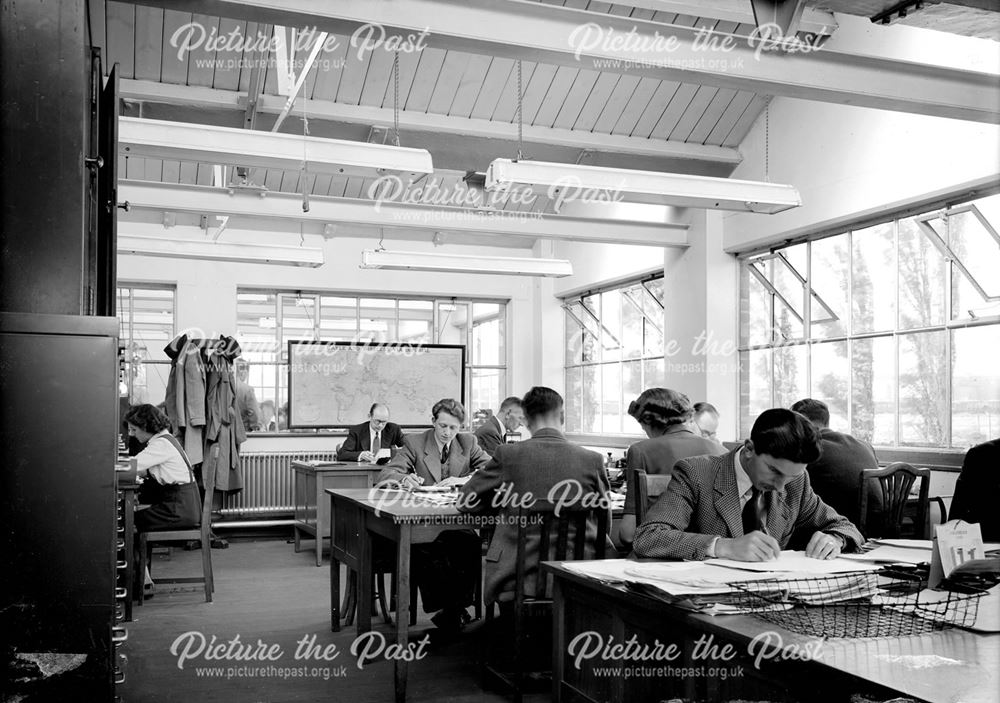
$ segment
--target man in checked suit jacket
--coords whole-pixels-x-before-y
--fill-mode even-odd
[[[744,561],[766,561],[777,557],[783,548],[804,548],[808,557],[827,559],[862,545],[863,538],[854,525],[823,502],[812,490],[805,466],[820,457],[818,434],[808,419],[790,410],[777,408],[764,411],[754,423],[750,438],[742,447],[722,456],[708,456],[682,460],[675,465],[671,482],[636,533],[633,548],[638,557],[681,559],[729,558]],[[744,521],[746,514],[755,512],[759,528],[745,534]],[[744,510],[752,500],[758,511]]]
[[[448,479],[465,477],[486,465],[490,458],[479,446],[473,434],[458,432],[466,418],[462,404],[452,399],[441,399],[432,409],[432,429],[418,435],[405,435],[403,446],[379,475],[378,483],[394,481],[405,487],[437,484]],[[457,632],[470,619],[466,608],[473,603],[475,584],[480,572],[481,549],[479,536],[471,530],[449,530],[441,533],[433,543],[414,545],[411,564],[415,580],[421,592],[425,612],[436,612],[431,621],[441,630],[450,633]]]

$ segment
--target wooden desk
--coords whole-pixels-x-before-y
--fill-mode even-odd
[[[603,583],[574,572],[557,563],[543,565],[554,574],[553,655],[553,701],[657,701],[677,697],[694,700],[849,701],[852,693],[867,693],[877,700],[887,700],[901,694],[933,703],[996,703],[1000,698],[1000,678],[996,667],[1000,657],[1000,634],[979,634],[957,629],[913,637],[825,640],[791,633],[751,616],[707,616],[694,614],[632,592],[623,587]],[[583,660],[578,670],[567,648],[576,636],[589,632],[621,644],[635,635],[639,644],[676,643],[682,653],[676,661]],[[759,670],[748,650],[752,639],[767,631],[780,635],[784,646],[813,648],[818,654],[812,661],[784,660],[761,661]],[[735,647],[736,657],[731,661],[693,658],[693,641],[709,635],[720,648],[727,642]],[[644,666],[658,671],[637,672],[636,677],[599,671],[603,667]],[[726,669],[725,673],[707,671],[712,666]]]
[[[300,551],[300,544],[303,533],[315,540],[316,566],[322,566],[323,538],[329,534],[330,524],[328,503],[324,498],[324,491],[328,489],[341,488],[357,488],[366,489],[371,487],[382,467],[366,463],[350,462],[327,463],[317,466],[306,462],[294,461],[290,464],[294,473],[294,548],[296,553]]]
[[[492,519],[488,516],[463,514],[454,507],[392,503],[389,497],[380,505],[379,500],[381,493],[355,489],[328,489],[331,508],[331,528],[330,596],[331,630],[340,631],[340,562],[358,573],[357,617],[356,626],[358,634],[371,631],[372,588],[372,559],[371,534],[381,535],[397,544],[395,642],[405,648],[407,644],[410,604],[410,557],[412,544],[433,542],[442,531],[479,528]],[[405,701],[408,663],[397,659],[394,664],[395,700],[400,703]]]

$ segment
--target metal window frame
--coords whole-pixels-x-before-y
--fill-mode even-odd
[[[128,312],[127,341],[118,340],[126,349],[130,349],[135,339],[135,332],[134,328],[135,316],[134,303],[136,290],[154,290],[170,292],[171,339],[176,336],[177,328],[177,290],[176,285],[167,284],[120,281],[116,283],[116,308],[120,290],[128,290]],[[132,371],[132,361],[129,357],[125,363],[128,371],[126,378],[127,391],[129,399],[133,398],[134,385],[134,375]],[[169,361],[159,360],[148,360],[140,363],[169,364]],[[119,322],[119,329],[123,328],[120,308],[117,315]]]

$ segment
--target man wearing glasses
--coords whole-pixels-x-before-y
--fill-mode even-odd
[[[369,414],[369,421],[350,427],[347,438],[336,454],[339,461],[354,461],[375,463],[380,449],[390,450],[403,445],[403,434],[401,428],[396,424],[389,422],[390,415],[388,406],[376,402],[371,407]]]

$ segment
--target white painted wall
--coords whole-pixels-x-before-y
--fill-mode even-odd
[[[966,183],[997,180],[1000,169],[1000,126],[780,98],[773,100],[769,109],[769,180],[792,184],[799,189],[804,206],[771,216],[737,213],[724,216],[724,244],[727,251],[742,251],[777,244],[786,238],[847,223],[899,205],[915,202],[941,191],[951,192]],[[764,178],[765,119],[762,114],[739,147],[745,159],[731,177],[756,181]]]

